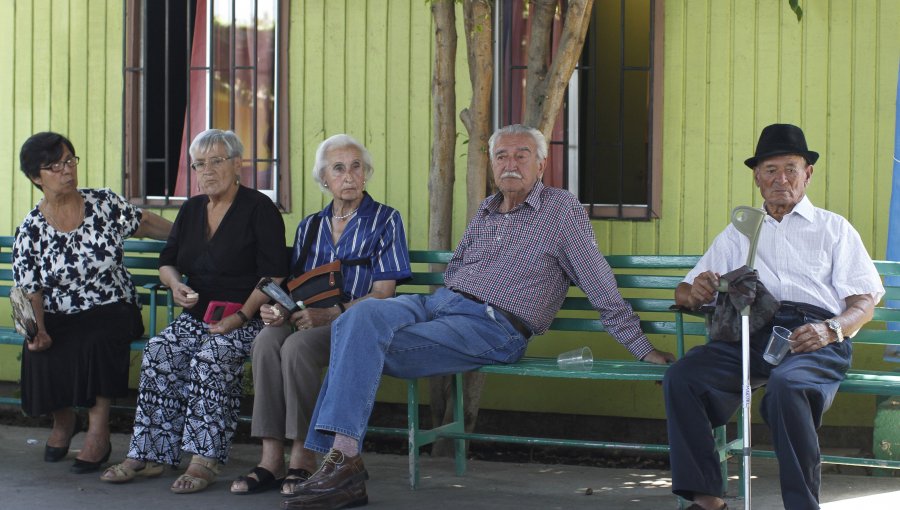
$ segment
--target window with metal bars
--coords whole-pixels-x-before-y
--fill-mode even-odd
[[[549,140],[549,159],[544,178],[546,184],[566,188],[577,195],[592,218],[645,219],[658,218],[661,204],[662,40],[663,0],[595,0],[586,41],[579,64],[570,81],[565,103]],[[498,1],[500,58],[499,73],[499,125],[505,125],[522,121],[527,63],[527,48],[530,43],[529,4],[527,0]],[[567,2],[560,0],[550,39],[543,44],[557,45]]]
[[[230,129],[238,135],[244,146],[242,184],[266,193],[285,210],[291,205],[289,192],[286,70],[286,36],[280,28],[288,18],[289,0],[128,0],[126,4],[124,125],[123,133],[126,193],[134,202],[153,205],[179,205],[185,199],[199,192],[190,172],[188,147],[195,136],[207,128]]]

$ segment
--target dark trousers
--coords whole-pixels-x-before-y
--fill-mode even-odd
[[[766,385],[766,392],[759,411],[771,430],[774,449],[778,460],[783,503],[787,510],[817,509],[821,474],[820,451],[816,431],[851,363],[852,342],[834,343],[812,353],[790,354],[775,368],[761,357],[772,328],[764,329],[751,337],[750,368],[751,383],[754,388]],[[663,381],[674,493],[692,501],[695,493],[722,496],[722,481],[718,457],[711,428],[724,425],[741,405],[742,368],[740,343],[713,342],[690,350],[684,357],[669,368]],[[817,322],[835,315],[816,307],[786,303],[777,312],[772,325],[779,325],[792,329],[809,322]]]

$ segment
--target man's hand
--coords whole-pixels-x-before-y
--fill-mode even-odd
[[[790,336],[791,346],[791,351],[795,353],[806,353],[813,352],[825,347],[836,340],[834,332],[824,323],[808,323],[794,329]]]
[[[681,283],[676,289],[675,298],[678,305],[694,310],[698,309],[701,306],[712,301],[716,295],[719,282],[719,274],[712,271],[706,271],[695,278],[692,284]]]
[[[671,353],[655,349],[647,354],[641,361],[657,364],[668,364],[676,362],[676,357]]]

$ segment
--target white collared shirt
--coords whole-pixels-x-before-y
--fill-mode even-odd
[[[845,297],[870,293],[877,304],[885,292],[876,269],[857,232],[847,220],[838,214],[814,206],[806,195],[780,223],[767,214],[761,228],[754,268],[759,271],[760,279],[776,299],[812,304],[840,314],[846,309]],[[716,238],[696,266],[686,275],[684,282],[692,284],[697,275],[709,269],[723,275],[745,264],[750,240],[730,224]]]

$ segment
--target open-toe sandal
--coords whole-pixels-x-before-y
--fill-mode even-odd
[[[138,469],[133,469],[124,462],[109,467],[103,473],[100,478],[102,481],[112,483],[125,483],[139,477],[148,478],[152,478],[160,476],[165,471],[165,465],[161,463],[151,462],[146,462],[142,468]]]
[[[285,497],[294,497],[294,488],[299,484],[307,480],[312,474],[307,470],[300,468],[288,468],[287,475],[283,481],[281,487],[281,494]]]
[[[172,492],[178,494],[184,494],[195,493],[206,489],[219,473],[219,466],[216,459],[208,459],[198,455],[194,455],[189,465],[197,465],[204,469],[211,475],[209,479],[198,477],[185,473],[178,477],[175,482],[171,487]],[[186,486],[181,487],[174,485],[180,482],[187,482]]]
[[[236,490],[233,484],[231,490],[231,494],[244,495],[258,493],[270,490],[278,486],[282,483],[283,479],[276,478],[274,474],[265,468],[256,465],[247,475],[239,476],[233,483],[243,482],[246,486],[245,490]]]

